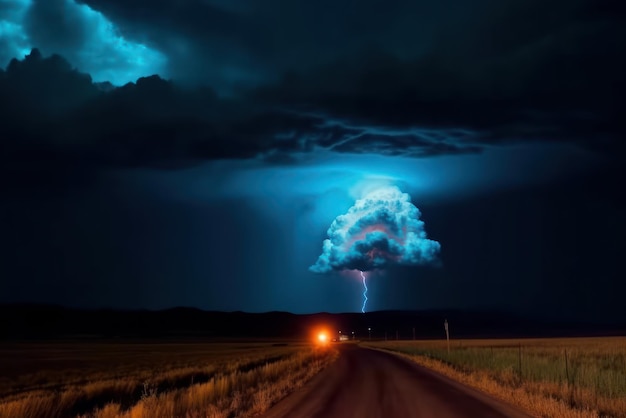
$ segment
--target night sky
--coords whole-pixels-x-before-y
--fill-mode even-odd
[[[72,307],[154,309],[189,306],[212,310],[319,312],[360,312],[362,285],[354,268],[365,269],[369,276],[368,309],[495,309],[533,317],[578,320],[626,320],[625,205],[622,201],[625,173],[626,11],[620,0],[359,0],[0,0],[0,303],[53,303]],[[392,255],[382,267],[356,259],[326,266],[322,244],[333,221],[370,192],[396,188],[418,209],[429,248],[410,263],[408,248],[386,249]]]

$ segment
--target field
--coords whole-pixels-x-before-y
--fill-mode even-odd
[[[373,342],[366,345],[402,353],[417,362],[525,409],[541,417],[626,417],[626,337],[621,337],[597,338],[494,340],[463,340],[451,341],[449,353],[446,341],[395,341]]]
[[[104,418],[215,417],[252,416],[268,409],[272,404],[303,384],[337,355],[333,349],[321,350],[306,343],[288,342],[241,342],[205,343],[121,342],[110,341],[106,342],[37,343],[0,344],[0,418],[31,418],[84,417]]]

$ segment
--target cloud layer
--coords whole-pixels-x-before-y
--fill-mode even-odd
[[[0,66],[4,66],[13,58],[21,59],[35,46],[45,54],[61,54],[75,66],[88,73],[97,81],[108,81],[118,86],[135,81],[140,77],[158,73],[162,76],[166,76],[166,56],[159,51],[149,46],[138,35],[133,39],[124,36],[116,25],[104,15],[85,4],[80,4],[73,0],[7,0],[0,4],[0,59]]]
[[[309,268],[311,272],[320,273],[342,270],[354,270],[367,271],[385,268],[391,264],[410,265],[420,265],[436,261],[441,247],[439,242],[428,239],[424,227],[424,222],[419,219],[421,214],[418,208],[411,203],[409,195],[400,191],[397,187],[386,187],[369,193],[362,199],[356,201],[346,214],[338,216],[327,231],[328,237],[323,243],[323,251],[316,263]]]
[[[0,141],[8,161],[65,165],[71,162],[119,166],[185,166],[206,160],[229,158],[257,159],[280,164],[297,162],[314,152],[377,154],[420,158],[444,155],[478,153],[489,147],[524,142],[567,142],[622,158],[626,154],[622,116],[626,94],[626,17],[622,3],[600,0],[556,0],[548,4],[538,0],[513,0],[504,5],[490,0],[398,1],[383,6],[379,0],[352,2],[287,2],[283,0],[189,1],[184,2],[135,0],[13,0],[0,2],[0,59],[19,58],[0,73],[0,102],[3,120],[8,121]],[[92,82],[105,79],[134,81],[120,88]],[[21,61],[21,57],[33,46],[41,47],[42,54]]]

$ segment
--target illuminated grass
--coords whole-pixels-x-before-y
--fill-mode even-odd
[[[271,344],[186,344],[105,344],[31,347],[37,354],[40,370],[26,368],[21,374],[15,369],[11,369],[18,386],[10,387],[11,376],[5,379],[0,404],[0,417],[48,418],[65,417],[164,417],[187,416],[204,417],[239,416],[264,410],[319,371],[336,354],[332,351],[316,351],[306,345],[275,346]],[[88,365],[81,376],[71,365]]]
[[[626,417],[626,338],[610,338],[544,339],[514,340],[466,340],[452,342],[449,354],[445,341],[390,341],[370,344],[376,347],[403,353],[419,363],[526,409],[543,417]]]

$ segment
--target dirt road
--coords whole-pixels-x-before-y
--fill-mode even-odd
[[[265,414],[263,418],[414,418],[458,418],[462,417],[475,418],[529,418],[530,416],[504,403],[415,364],[391,354],[363,348],[349,344],[340,347],[341,355],[337,361],[317,376],[303,388],[282,401]]]

